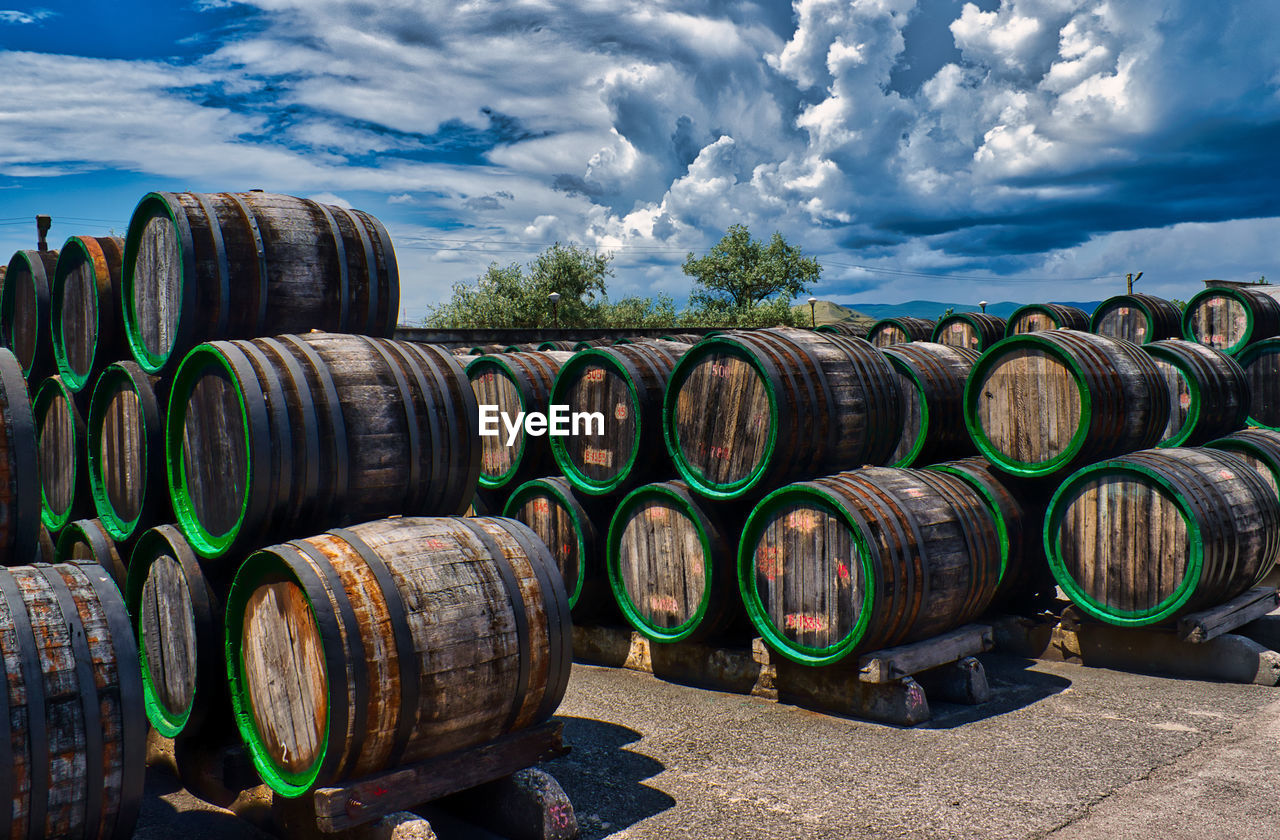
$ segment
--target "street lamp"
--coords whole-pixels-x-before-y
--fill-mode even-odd
[[[548,295],[553,307],[553,322],[556,328],[558,328],[558,304],[562,296],[557,292],[553,292]]]
[[[985,313],[985,309],[988,304],[984,299],[983,301],[979,301],[979,305],[981,309],[982,313]]]
[[[817,298],[811,296],[807,301],[811,308],[811,313],[812,327],[816,329],[816,306]]]

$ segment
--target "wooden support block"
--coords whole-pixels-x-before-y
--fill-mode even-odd
[[[1024,616],[1006,615],[992,619],[989,623],[993,631],[994,649],[1002,653],[1036,659],[1054,658],[1046,655],[1052,646],[1054,632],[1059,623],[1059,617],[1052,615]]]
[[[734,693],[749,694],[767,693],[772,686],[771,678],[761,681],[762,666],[756,661],[751,650],[747,648],[720,647],[704,644],[676,643],[670,644],[650,643],[648,650],[651,671],[656,677],[672,682]]]
[[[393,812],[370,822],[333,831],[323,831],[316,820],[314,810],[307,798],[291,799],[276,797],[271,808],[272,823],[270,827],[273,832],[289,840],[436,840],[436,835],[427,819],[408,811]]]
[[[1069,623],[1065,620],[1054,632],[1054,642],[1046,657],[1091,666],[1187,678],[1272,686],[1280,685],[1280,654],[1240,635],[1227,633],[1201,643],[1185,642],[1173,628],[1127,628],[1092,622]]]
[[[917,675],[917,680],[924,688],[928,696],[933,696],[951,702],[966,705],[979,705],[991,700],[991,690],[982,665],[976,658],[966,657],[957,661]]]
[[[462,750],[352,782],[340,787],[321,787],[303,801],[311,803],[316,825],[324,832],[331,833],[374,821],[394,812],[408,809],[498,779],[542,761],[561,756],[569,752],[562,744],[562,722],[552,721],[499,738],[482,746]]]
[[[1280,604],[1280,595],[1275,587],[1256,587],[1225,603],[1213,608],[1186,615],[1178,621],[1178,634],[1183,640],[1194,643],[1204,642],[1226,633],[1232,632],[1269,613]]]
[[[919,642],[871,652],[860,657],[858,662],[860,679],[870,683],[887,683],[980,653],[990,650],[993,645],[993,632],[991,626],[971,624]]]
[[[871,683],[860,680],[858,672],[851,668],[830,667],[814,668],[779,659],[775,664],[777,670],[776,683],[778,700],[822,711],[890,724],[910,726],[929,720],[931,714],[924,690],[911,676],[885,683]]]
[[[554,777],[538,768],[526,768],[506,777],[445,799],[438,804],[458,817],[510,840],[574,840],[579,832],[576,814],[570,801]]]
[[[1274,651],[1280,651],[1280,614],[1269,614],[1253,620],[1236,631],[1238,635],[1244,636]]]

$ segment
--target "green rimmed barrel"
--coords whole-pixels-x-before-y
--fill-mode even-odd
[[[615,343],[613,339],[607,338],[595,338],[597,339],[580,340],[573,345],[572,350],[576,352],[594,348],[611,346]]]
[[[1250,393],[1248,424],[1271,429],[1280,429],[1280,338],[1272,338],[1253,343],[1238,353],[1235,358],[1243,369]]]
[[[950,315],[940,319],[934,330],[931,340],[936,343],[980,351],[984,351],[1006,336],[1007,322],[1004,318],[980,312],[962,312]]]
[[[1089,330],[1089,314],[1078,308],[1061,304],[1043,303],[1022,305],[1007,318],[1006,337],[1040,331],[1063,329],[1085,331]]]
[[[40,547],[42,494],[39,473],[37,432],[26,381],[16,357],[7,348],[0,348],[0,565],[26,564],[36,557]]]
[[[1262,429],[1244,429],[1205,444],[1205,448],[1230,452],[1249,464],[1280,498],[1280,432]]]
[[[610,584],[624,619],[648,638],[657,642],[698,641],[722,635],[742,625],[742,609],[735,582],[735,537],[743,520],[735,508],[694,496],[683,481],[653,483],[633,490],[617,507],[608,530],[606,561]]]
[[[108,572],[119,589],[124,593],[127,575],[126,558],[122,558],[120,548],[97,519],[83,519],[72,522],[63,529],[59,537],[55,552],[56,562],[90,562],[98,565]]]
[[[142,710],[138,656],[123,599],[106,571],[94,564],[63,563],[0,568],[0,718],[6,722],[0,753],[0,837],[15,838],[132,838],[143,796],[146,756],[147,722]]]
[[[51,291],[50,317],[53,352],[58,372],[69,389],[78,392],[92,387],[100,371],[107,365],[128,354],[119,307],[120,285],[124,240],[118,237],[75,236],[68,239],[60,251]]]
[[[39,474],[42,491],[41,520],[52,535],[56,535],[73,520],[92,517],[93,511],[85,454],[86,448],[86,428],[76,395],[68,389],[58,375],[45,380],[33,396],[32,409],[37,435]]]
[[[883,352],[892,365],[902,399],[902,433],[889,462],[891,466],[900,467],[929,464],[940,460],[957,458],[973,453],[975,449],[964,424],[963,399],[967,377],[981,354],[975,350],[929,342],[912,342],[887,348]]]
[[[1086,613],[1102,621],[1123,626],[1143,626],[1170,621],[1185,613],[1222,604],[1257,584],[1280,557],[1280,500],[1256,470],[1230,452],[1207,449],[1149,449],[1085,467],[1066,480],[1052,498],[1044,534],[1051,570],[1065,594]]]
[[[699,494],[716,499],[757,497],[788,482],[863,465],[887,463],[901,437],[902,409],[900,392],[891,365],[883,353],[862,339],[786,328],[726,333],[703,341],[684,356],[671,377],[664,404],[664,432],[667,448],[681,477]]]
[[[992,512],[980,494],[958,477],[938,471],[871,467],[789,485],[770,494],[754,508],[744,528],[738,554],[738,583],[748,614],[767,644],[793,662],[816,666],[835,664],[857,653],[926,638],[959,626],[983,613],[994,597],[1002,576],[1002,552]]]
[[[569,352],[573,351],[576,341],[568,340],[550,340],[539,343],[536,350],[543,351],[558,351]]]
[[[604,426],[584,423],[586,433],[550,437],[551,450],[561,472],[577,490],[592,496],[619,493],[650,480],[669,476],[673,471],[662,447],[662,418],[664,393],[675,366],[689,346],[670,342],[597,347],[580,351],[562,365],[552,390],[551,403],[566,406],[571,414],[600,415]]]
[[[126,237],[121,295],[126,337],[135,359],[148,373],[170,373],[190,349],[207,340],[245,338],[318,329],[389,337],[393,333],[399,308],[399,277],[394,251],[384,227],[370,214],[295,197],[265,193],[153,193],[146,195],[134,210]]]
[[[496,407],[495,422],[488,424],[497,434],[481,434],[481,466],[479,485],[487,490],[513,486],[529,478],[552,472],[556,466],[549,439],[546,435],[534,436],[526,434],[522,424],[516,431],[514,440],[508,444],[508,430],[501,418],[505,416],[513,423],[521,413],[547,413],[551,402],[552,387],[563,364],[573,356],[569,352],[541,351],[487,355],[475,358],[465,368],[484,420],[486,406]]]
[[[937,323],[931,320],[907,316],[879,319],[869,327],[866,334],[866,340],[879,348],[916,341],[930,341]]]
[[[87,463],[90,493],[99,520],[114,540],[129,543],[150,526],[173,519],[166,480],[163,413],[166,393],[163,379],[148,374],[132,360],[111,364],[100,375],[90,402],[87,430]]]
[[[1005,339],[984,354],[974,366],[965,390],[964,419],[978,451],[1001,470],[1024,477],[1064,475],[1088,463],[1157,445],[1168,422],[1169,400],[1163,378],[1149,354],[1133,343],[1073,330],[1051,330],[1018,335]]]
[[[50,293],[59,253],[54,251],[19,250],[10,260],[0,291],[0,344],[12,350],[27,381],[34,386],[56,371],[50,336]]]
[[[566,479],[558,475],[528,481],[516,488],[507,501],[502,515],[522,522],[531,528],[549,549],[565,583],[569,606],[577,619],[616,617],[616,609],[605,566],[605,541],[611,509],[604,500],[576,492]]]
[[[1280,334],[1280,301],[1263,291],[1241,287],[1206,288],[1191,298],[1183,312],[1182,331],[1184,338],[1235,355],[1251,344]]]
[[[1089,329],[1093,333],[1126,340],[1139,345],[1162,340],[1182,338],[1182,312],[1170,301],[1150,295],[1138,294],[1127,294],[1110,298],[1100,304],[1090,318]]]
[[[465,374],[453,355],[434,345],[348,335],[312,334],[203,344],[187,355],[172,384],[166,419],[166,472],[176,520],[197,553],[206,558],[245,551],[279,537],[383,516],[462,513],[475,493],[480,465],[477,403]]]
[[[550,553],[533,532],[515,520],[499,518],[405,518],[366,523],[263,549],[250,557],[238,572],[228,597],[226,658],[237,723],[260,776],[276,793],[295,798],[313,787],[373,773],[486,742],[549,719],[562,700],[571,668],[571,629],[566,593]]]
[[[1169,339],[1145,344],[1144,349],[1152,356],[1165,381],[1169,397],[1170,410],[1169,419],[1158,445],[1163,448],[1199,445],[1244,427],[1250,412],[1251,398],[1250,382],[1245,371],[1235,359],[1223,352],[1200,344],[1179,339]]]
[[[844,322],[836,322],[834,323],[819,325],[813,329],[817,332],[843,335],[852,337],[863,338],[867,337],[870,325],[864,324],[860,325]]]

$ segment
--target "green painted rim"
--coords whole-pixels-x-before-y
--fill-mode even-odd
[[[130,557],[126,582],[126,601],[139,653],[146,715],[155,729],[164,737],[174,738],[184,730],[191,716],[195,703],[195,696],[199,691],[199,679],[196,680],[191,698],[184,710],[177,714],[170,712],[159,699],[149,671],[146,647],[142,642],[142,633],[140,609],[147,574],[159,553],[152,545],[158,541],[162,547],[168,544],[153,531],[148,531],[140,539]]]
[[[1183,358],[1164,346],[1154,343],[1148,343],[1144,348],[1148,353],[1173,366],[1181,378],[1187,383],[1190,398],[1187,417],[1178,433],[1167,440],[1158,443],[1155,448],[1172,448],[1179,447],[1195,433],[1200,419],[1202,400],[1202,392],[1197,379],[1189,374]]]
[[[247,511],[253,478],[253,456],[248,425],[249,412],[243,390],[233,368],[217,348],[209,344],[202,344],[193,349],[180,365],[173,381],[165,423],[166,472],[175,516],[184,535],[199,555],[206,557],[218,557],[233,544],[243,525]],[[246,460],[245,489],[238,518],[230,530],[220,535],[211,534],[199,521],[188,494],[188,485],[182,445],[187,402],[196,380],[207,368],[217,366],[225,372],[235,388],[241,413]]]
[[[705,528],[688,501],[660,483],[643,486],[630,492],[619,505],[610,523],[606,548],[606,564],[610,585],[620,610],[631,625],[650,640],[665,643],[679,642],[686,639],[698,629],[710,607],[714,569],[710,541]],[[675,504],[695,525],[703,553],[704,578],[706,582],[703,595],[693,616],[673,628],[656,627],[642,616],[628,594],[621,578],[619,551],[625,517],[640,504],[650,497],[657,497]]]
[[[603,366],[622,377],[626,383],[632,400],[631,415],[636,418],[630,457],[612,478],[606,480],[594,479],[585,475],[569,457],[561,437],[548,435],[552,454],[562,473],[572,486],[590,495],[605,495],[615,491],[627,482],[638,459],[643,428],[643,419],[638,409],[638,387],[624,365],[604,348],[589,348],[578,352],[563,364],[553,383],[551,404],[565,404],[564,392],[571,375],[589,361],[597,359],[603,360]]]
[[[135,271],[141,233],[141,226],[137,223],[144,213],[150,216],[152,207],[159,206],[177,229],[180,225],[174,210],[162,194],[153,191],[142,198],[133,212],[126,237],[122,266],[121,299],[125,337],[130,350],[138,364],[149,373],[155,374],[161,372],[172,356],[172,347],[164,354],[153,353],[146,345],[139,333],[137,316],[134,304]],[[182,283],[184,288],[187,281],[186,272],[187,262],[186,255],[180,254],[183,271]],[[176,346],[180,330],[175,328],[174,341]]]
[[[1092,616],[1105,622],[1121,626],[1143,626],[1159,623],[1176,614],[1193,595],[1199,583],[1203,566],[1203,550],[1201,529],[1191,512],[1189,502],[1168,480],[1149,468],[1122,460],[1110,460],[1085,467],[1072,474],[1055,493],[1050,503],[1044,529],[1044,543],[1051,572],[1059,585],[1071,601]],[[1084,592],[1067,570],[1061,557],[1057,533],[1065,512],[1062,500],[1095,474],[1105,472],[1128,472],[1150,478],[1173,499],[1189,529],[1191,553],[1186,575],[1173,594],[1153,607],[1141,610],[1121,610],[1110,607]]]
[[[78,393],[89,384],[93,371],[93,363],[83,376],[73,370],[67,357],[62,321],[64,293],[67,275],[71,269],[69,255],[75,254],[92,268],[95,262],[79,236],[73,236],[66,241],[60,250],[50,293],[50,326],[54,357],[59,374],[70,389]],[[95,304],[94,321],[94,333],[91,358],[96,358],[101,327],[100,307]],[[96,299],[98,278],[95,271],[92,276],[94,283],[94,294]]]
[[[1092,402],[1091,395],[1084,383],[1084,373],[1078,362],[1055,343],[1035,333],[1026,333],[1008,337],[998,342],[982,355],[975,364],[966,382],[964,397],[964,421],[971,438],[983,456],[1003,470],[1015,475],[1027,477],[1042,477],[1051,475],[1070,463],[1078,454],[1092,424]],[[978,384],[999,354],[1013,344],[1028,344],[1040,347],[1067,364],[1073,373],[1081,398],[1081,421],[1063,452],[1048,461],[1037,463],[1022,462],[1005,456],[994,447],[977,421],[977,404],[980,396]]]
[[[313,622],[315,613],[310,594],[285,563],[265,549],[251,555],[236,574],[227,598],[225,651],[230,694],[236,724],[255,766],[264,782],[274,791],[288,798],[296,798],[307,792],[316,782],[329,747],[331,705],[327,705],[322,738],[316,760],[303,771],[292,772],[277,766],[269,754],[253,720],[253,715],[243,671],[242,640],[244,612],[248,599],[258,585],[270,580],[287,580],[293,582],[304,593]],[[329,684],[328,667],[325,658],[321,657],[326,688]]]
[[[837,497],[818,484],[805,482],[781,488],[769,494],[754,508],[744,526],[737,559],[739,589],[750,620],[770,647],[791,661],[806,665],[819,666],[833,664],[849,656],[861,641],[869,625],[874,603],[874,592],[878,584],[865,536]],[[832,645],[818,648],[801,645],[791,640],[777,628],[765,609],[756,580],[754,561],[755,550],[769,516],[779,508],[792,504],[795,500],[805,500],[824,512],[841,520],[849,530],[862,566],[864,585],[862,604],[857,623],[844,638]]]
[[[1236,359],[1240,365],[1248,374],[1247,367],[1259,357],[1266,353],[1280,353],[1280,338],[1271,338],[1256,343],[1243,350]],[[1254,416],[1251,412],[1247,418],[1247,424],[1275,431],[1280,431],[1280,427],[1273,423],[1265,422]]]
[[[474,381],[484,374],[486,368],[493,367],[497,375],[501,375],[513,382],[520,405],[520,409],[523,413],[529,409],[523,391],[519,388],[516,373],[502,356],[481,356],[472,360],[466,367],[466,375],[470,381]],[[511,467],[503,473],[494,477],[487,476],[482,469],[478,478],[478,486],[488,489],[499,489],[507,485],[520,470],[528,447],[527,434],[522,434],[518,451],[512,459]],[[507,430],[499,423],[499,435],[505,435]]]
[[[923,449],[927,441],[930,415],[928,402],[925,397],[922,383],[917,372],[901,358],[893,354],[885,353],[886,358],[893,366],[910,379],[913,384],[916,398],[921,410],[921,417],[920,428],[912,447],[904,457],[889,466],[896,467],[908,467],[912,465]]]
[[[986,484],[965,471],[948,462],[925,467],[925,469],[943,472],[957,477],[964,481],[979,494],[992,512],[1001,546],[1001,559],[1000,572],[997,587],[1004,582],[1012,550],[1007,521],[997,499]]]
[[[729,334],[723,334],[698,343],[680,358],[672,372],[664,396],[662,418],[663,436],[667,449],[679,475],[701,495],[718,500],[736,499],[750,492],[770,468],[777,441],[779,411],[776,396],[764,367],[755,354]],[[713,352],[723,353],[744,361],[753,368],[764,384],[769,406],[769,432],[766,445],[757,464],[746,477],[732,482],[711,482],[701,471],[686,461],[681,448],[676,420],[676,403],[679,390],[699,360]]]
[[[118,382],[133,383],[125,370],[114,363],[102,372],[93,391],[90,404],[87,435],[87,456],[90,491],[98,519],[111,537],[118,541],[124,541],[132,536],[146,507],[146,494],[148,489],[144,480],[143,485],[144,499],[137,516],[130,520],[125,520],[120,517],[111,502],[103,481],[100,446],[107,402],[110,392]],[[142,446],[140,453],[142,460],[142,475],[147,477],[149,468],[147,446]]]
[[[579,573],[568,594],[568,601],[570,609],[574,608],[577,604],[583,588],[586,575],[585,565],[587,554],[587,545],[584,537],[582,520],[556,484],[545,479],[534,479],[521,485],[512,493],[503,509],[502,516],[516,519],[515,513],[534,493],[544,493],[552,495],[561,501],[564,508],[569,514],[575,526],[574,530],[578,545]]]
[[[45,482],[41,480],[41,521],[50,534],[56,534],[73,521],[73,514],[77,506],[74,497],[81,467],[78,451],[71,459],[71,473],[70,480],[73,496],[67,509],[59,514],[53,510],[46,493]],[[46,379],[39,387],[32,401],[32,411],[38,435],[43,425],[42,420],[55,398],[61,395],[66,412],[71,412],[74,408],[74,396],[57,376]],[[76,427],[73,416],[69,423],[74,435]],[[78,450],[82,441],[75,441]],[[39,449],[39,437],[37,437],[37,452]]]
[[[1190,341],[1204,344],[1193,332],[1191,326],[1191,314],[1202,299],[1214,296],[1230,298],[1240,304],[1244,310],[1246,321],[1244,334],[1241,340],[1227,348],[1214,348],[1233,356],[1250,345],[1255,325],[1255,321],[1252,305],[1237,290],[1229,288],[1206,288],[1192,297],[1183,312],[1182,319],[1182,330],[1184,338]]]

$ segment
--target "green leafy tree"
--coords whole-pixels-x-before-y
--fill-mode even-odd
[[[685,322],[724,327],[798,325],[801,319],[789,308],[791,299],[808,292],[810,285],[820,279],[822,268],[816,260],[804,257],[800,248],[788,244],[779,232],[775,232],[767,245],[753,238],[745,225],[735,224],[730,227],[723,238],[702,258],[689,253],[683,265],[683,272],[694,279],[695,285]]]

